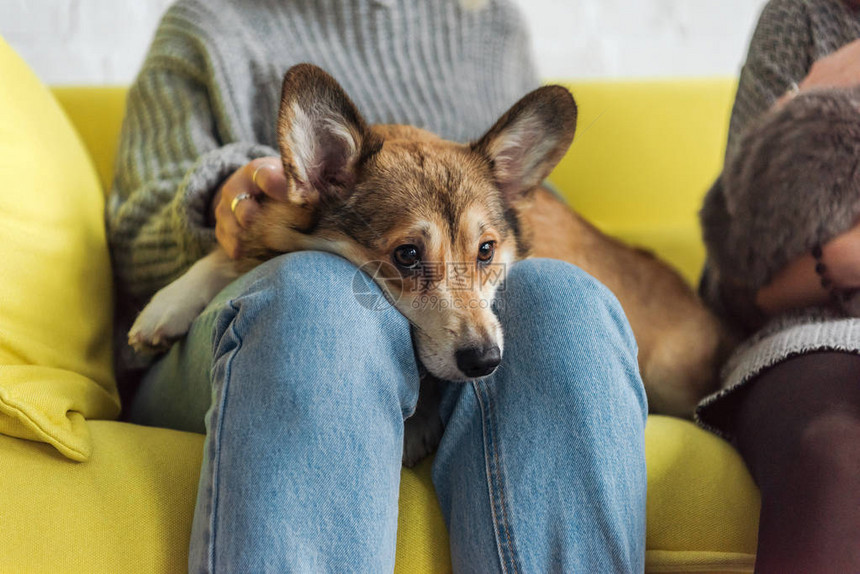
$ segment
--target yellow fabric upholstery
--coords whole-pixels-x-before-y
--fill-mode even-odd
[[[404,468],[401,473],[395,574],[436,573],[440,574],[451,571],[448,535],[431,479],[432,459],[427,459],[413,469]]]
[[[123,86],[107,86],[95,88],[65,87],[56,87],[51,90],[66,113],[74,122],[80,138],[90,153],[103,189],[106,195],[110,190],[113,177],[116,148],[124,114],[127,88]]]
[[[0,490],[0,553],[5,559],[0,569],[18,572],[177,572],[183,569],[199,468],[202,436],[112,422],[89,422],[95,450],[87,463],[69,463],[43,445],[0,436],[0,472],[5,484]],[[580,105],[579,133],[572,150],[552,177],[574,205],[605,229],[653,249],[679,266],[691,281],[698,272],[703,254],[695,217],[701,198],[719,167],[734,83],[728,80],[629,83],[585,83],[572,86]],[[751,572],[756,542],[758,494],[737,453],[722,440],[682,420],[652,415],[645,432],[649,484],[646,564],[648,572]],[[402,471],[396,571],[400,573],[449,573],[448,539],[430,480],[430,460],[417,469]],[[120,88],[55,89],[96,161],[103,181],[108,181],[125,92]]]
[[[119,412],[119,401],[113,377],[111,357],[112,289],[110,267],[103,221],[103,197],[92,164],[75,131],[51,95],[6,43],[0,39],[0,260],[3,274],[0,283],[0,433],[48,443],[72,460],[87,460],[92,450],[85,418],[115,418]]]
[[[632,243],[652,249],[679,269],[691,284],[697,282],[704,256],[697,215],[704,194],[721,170],[735,82],[729,79],[700,79],[696,80],[587,82],[568,85],[580,105],[576,136],[568,154],[550,177],[577,211],[606,232]]]
[[[124,572],[174,573],[184,570],[203,442],[201,435],[107,421],[90,421],[94,447],[93,455],[86,463],[70,463],[46,445],[0,436],[0,475],[5,480],[0,492],[3,526],[0,530],[0,555],[13,572],[113,573]],[[738,455],[725,442],[685,421],[652,415],[646,429],[648,476],[646,572],[751,572],[754,559],[759,497]],[[431,460],[412,470],[404,469],[401,478],[396,572],[400,574],[450,572],[448,538],[430,479]]]
[[[0,436],[0,516],[2,520],[0,531],[0,571],[20,573],[177,573],[187,570],[187,552],[204,436],[163,429],[151,428],[111,421],[89,421],[94,448],[90,460],[80,463],[70,462],[42,444]]]
[[[692,423],[674,418],[651,415],[646,427],[646,449],[648,484],[647,509],[646,568],[647,572],[751,572],[754,562],[760,501],[758,492],[741,458],[730,445],[718,437],[699,428]]]

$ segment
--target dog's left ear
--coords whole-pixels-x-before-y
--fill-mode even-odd
[[[361,162],[380,149],[382,142],[369,128],[350,98],[334,78],[317,66],[310,64],[299,64],[289,69],[284,78],[278,122],[278,138],[282,159],[294,199],[300,202],[315,203],[343,199],[353,188],[356,178],[356,171]]]
[[[552,170],[565,154],[573,139],[577,120],[577,106],[571,93],[563,86],[545,86],[526,95],[501,117],[493,127],[479,140],[472,144],[472,149],[489,160],[496,182],[508,202],[513,202],[538,185]]]

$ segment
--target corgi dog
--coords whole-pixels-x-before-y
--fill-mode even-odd
[[[578,265],[612,289],[629,319],[639,347],[639,362],[651,406],[656,411],[690,417],[697,400],[713,388],[715,369],[724,336],[720,325],[677,274],[657,258],[607,237],[579,217],[541,184],[565,154],[574,137],[578,110],[572,94],[562,86],[544,86],[528,94],[510,108],[483,137],[469,144],[449,142],[427,131],[407,125],[368,125],[338,82],[319,67],[301,63],[285,74],[277,127],[280,150],[289,190],[286,202],[261,196],[261,212],[242,233],[242,258],[234,261],[220,247],[193,265],[184,275],[158,292],[140,314],[129,333],[129,343],[137,349],[164,347],[187,332],[192,322],[221,289],[254,266],[281,253],[316,249],[340,255],[372,276],[389,301],[411,322],[416,355],[430,376],[447,381],[465,381],[490,375],[504,358],[504,334],[491,306],[506,267],[530,255],[562,259]],[[418,410],[408,422],[404,462],[414,462],[434,447],[442,428],[431,401],[437,395],[422,382]]]

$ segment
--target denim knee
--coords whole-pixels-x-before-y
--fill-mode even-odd
[[[505,284],[518,290],[523,303],[557,311],[560,316],[568,317],[584,313],[593,316],[588,310],[605,309],[608,317],[612,322],[611,327],[637,352],[637,345],[628,321],[622,307],[613,293],[595,278],[575,265],[559,260],[541,258],[525,259],[514,265],[508,272]]]
[[[346,259],[324,252],[307,251],[282,255],[266,262],[251,271],[235,297],[229,300],[217,319],[213,345],[215,361],[241,345],[254,347],[251,351],[261,366],[291,365],[294,369],[288,390],[281,385],[271,388],[257,380],[247,391],[260,395],[263,400],[272,400],[286,392],[289,400],[301,403],[298,407],[317,408],[334,403],[324,399],[339,396],[346,391],[342,383],[354,372],[356,377],[379,376],[379,381],[363,381],[347,391],[355,398],[363,392],[368,393],[367,400],[401,401],[407,411],[414,405],[413,390],[417,400],[417,374],[408,321],[393,307],[373,307],[356,295],[383,297],[379,288]],[[345,405],[338,401],[338,408],[365,403],[361,398]],[[248,335],[252,329],[263,330],[255,336]],[[414,378],[415,384],[397,384]]]
[[[301,251],[276,257],[253,269],[240,287],[233,301],[240,301],[244,298],[265,296],[267,306],[271,307],[269,313],[294,318],[300,316],[309,317],[324,332],[327,325],[334,324],[342,331],[361,331],[365,329],[380,329],[387,325],[403,328],[409,323],[390,305],[377,304],[374,298],[384,301],[384,297],[379,287],[349,261],[337,255],[318,251]]]
[[[351,262],[339,256],[329,253],[317,251],[302,251],[278,256],[263,263],[248,273],[249,277],[241,294],[254,293],[263,288],[270,289],[291,299],[303,300],[312,303],[320,302],[325,306],[333,306],[349,305],[356,302],[352,294],[352,285],[353,279],[358,270]]]
[[[561,361],[557,372],[566,372],[570,355],[577,355],[587,360],[588,368],[598,368],[612,364],[625,375],[606,379],[606,392],[633,392],[643,412],[647,413],[647,403],[638,370],[637,356],[638,348],[627,318],[617,299],[609,289],[592,276],[574,265],[558,260],[536,258],[520,261],[508,271],[502,296],[500,312],[506,331],[514,331],[529,342],[530,346],[548,351],[541,354],[541,361]],[[560,349],[570,351],[563,354]]]

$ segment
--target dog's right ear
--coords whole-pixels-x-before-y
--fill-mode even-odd
[[[470,147],[489,161],[496,183],[507,202],[513,203],[541,183],[565,154],[573,139],[577,121],[577,108],[573,95],[565,88],[557,85],[541,87],[526,95],[507,111],[487,133]]]
[[[278,140],[285,171],[290,182],[290,195],[299,203],[329,202],[344,198],[355,185],[357,165],[381,148],[381,139],[371,132],[356,107],[336,80],[320,68],[311,64],[299,64],[289,69],[284,78],[278,122]]]

